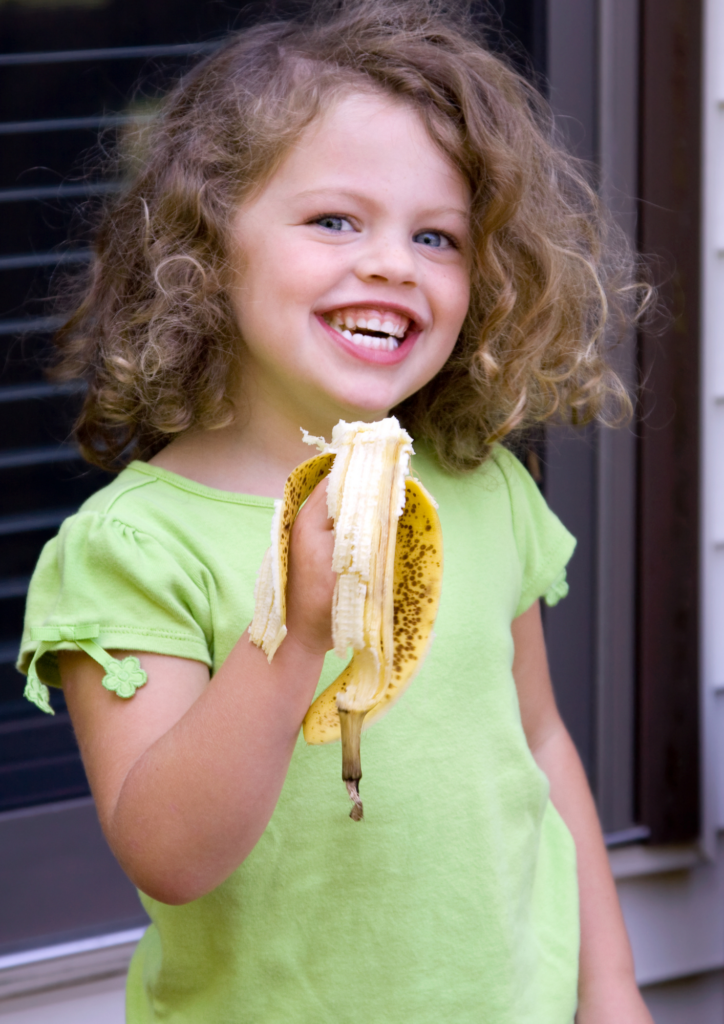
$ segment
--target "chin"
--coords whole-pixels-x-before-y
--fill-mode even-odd
[[[391,393],[385,389],[374,388],[374,391],[366,391],[335,395],[336,404],[340,410],[346,410],[346,412],[340,412],[340,418],[370,421],[381,419],[389,415],[389,411],[405,399],[396,392]]]
[[[368,422],[383,419],[389,415],[389,410],[394,406],[390,405],[381,406],[378,400],[377,402],[361,403],[354,403],[349,405],[346,411],[340,413],[339,418],[349,421],[361,420]]]

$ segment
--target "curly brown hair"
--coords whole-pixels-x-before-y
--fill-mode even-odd
[[[505,60],[487,50],[479,30],[462,15],[442,14],[436,0],[354,0],[307,19],[264,24],[234,35],[177,83],[146,133],[142,163],[123,192],[106,206],[96,233],[93,260],[83,295],[57,337],[61,356],[53,374],[62,380],[83,378],[88,389],[75,432],[84,457],[101,467],[116,469],[134,457],[148,458],[183,430],[222,427],[234,418],[233,392],[241,338],[227,293],[226,230],[237,207],[264,185],[302,131],[341,93],[372,89],[414,106],[432,137],[459,170],[470,188],[473,244],[472,289],[469,313],[450,359],[437,376],[395,411],[414,437],[426,437],[447,469],[462,470],[481,464],[494,440],[556,415],[580,421],[626,415],[631,406],[625,388],[606,360],[607,347],[629,326],[641,305],[636,261],[580,166],[557,141],[552,116],[544,98]]]

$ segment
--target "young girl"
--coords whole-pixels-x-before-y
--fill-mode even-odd
[[[625,320],[626,260],[578,169],[554,146],[545,104],[509,66],[485,50],[468,24],[441,19],[427,0],[354,2],[322,21],[265,25],[235,37],[179,83],[151,131],[141,168],[100,225],[88,291],[61,335],[63,377],[83,377],[89,389],[76,434],[88,460],[123,472],[70,519],[43,552],[30,590],[20,663],[29,697],[48,709],[46,684],[63,686],[106,837],[153,920],[130,965],[128,1021],[375,1024],[571,1024],[638,1024],[651,1020],[636,990],[630,952],[592,802],[578,758],[558,715],[546,666],[538,598],[553,603],[566,592],[564,568],[575,543],[545,504],[524,468],[495,440],[560,411],[589,418],[626,395],[601,354],[608,308]],[[431,654],[402,702],[364,737],[366,821],[353,824],[339,777],[339,747],[306,747],[298,732],[305,710],[342,668],[331,650],[332,537],[323,484],[310,497],[292,530],[287,635],[272,664],[248,640],[255,577],[268,543],[272,508],[291,469],[309,456],[299,428],[328,437],[337,420],[376,420],[394,411],[416,440],[413,469],[439,502],[445,546],[443,593]]]

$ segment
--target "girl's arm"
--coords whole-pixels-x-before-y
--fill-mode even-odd
[[[549,779],[551,799],[572,833],[577,849],[581,929],[578,1024],[654,1024],[636,986],[632,955],[594,804],[579,757],[557,710],[549,673],[539,606],[538,602],[513,622],[512,630],[515,647],[513,671],[519,698],[523,726],[530,749],[538,765]]]
[[[267,825],[278,799],[301,725],[319,679],[326,650],[331,647],[331,605],[335,577],[330,568],[334,541],[326,511],[326,482],[312,493],[293,528],[289,570],[287,636],[272,662],[243,635],[212,679],[201,662],[150,654],[138,654],[150,681],[127,701],[101,687],[102,670],[85,654],[60,651],[60,667],[66,699],[104,832],[118,860],[133,882],[148,895],[170,904],[181,904],[208,893],[226,879],[251,851]]]

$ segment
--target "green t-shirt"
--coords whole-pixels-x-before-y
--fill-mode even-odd
[[[127,1019],[130,1023],[297,1024],[569,1024],[575,1013],[578,961],[578,917],[575,851],[570,834],[549,800],[549,783],[532,758],[523,733],[512,672],[511,621],[542,595],[553,603],[566,592],[564,569],[575,544],[516,459],[500,447],[478,471],[460,478],[447,475],[424,451],[413,459],[413,469],[438,501],[445,548],[442,598],[431,650],[418,676],[393,710],[363,736],[365,821],[352,822],[341,776],[340,745],[307,747],[300,735],[277,807],[260,841],[243,864],[215,892],[184,906],[168,906],[141,895],[152,922],[133,958],[128,979]],[[31,672],[30,691],[42,702],[42,683],[59,685],[55,649],[85,649],[102,661],[106,649],[144,650],[201,660],[215,671],[252,618],[254,580],[269,539],[273,500],[211,489],[154,466],[135,462],[70,518],[44,550],[31,584],[19,668]],[[318,688],[327,687],[344,665],[330,652]]]

